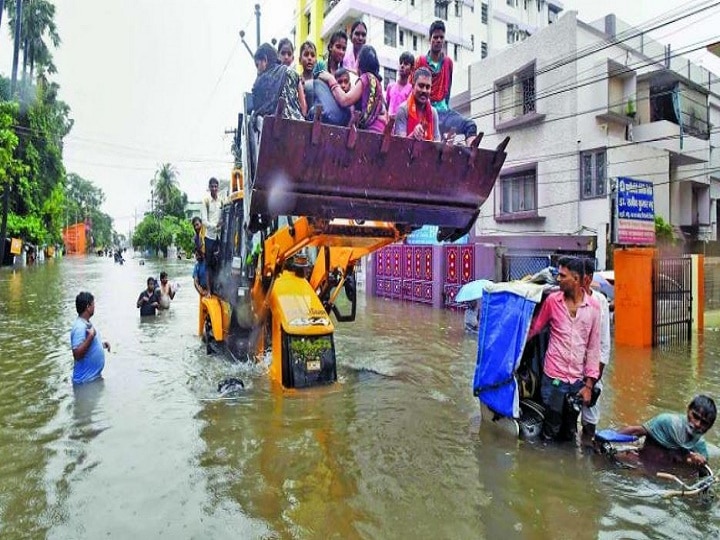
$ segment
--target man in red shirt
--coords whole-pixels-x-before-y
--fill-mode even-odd
[[[463,134],[467,145],[477,134],[477,127],[472,120],[465,118],[455,111],[451,109],[449,105],[452,81],[453,65],[452,60],[444,54],[445,36],[445,25],[443,21],[437,19],[430,27],[429,34],[431,45],[430,51],[425,55],[418,58],[416,62],[416,70],[423,67],[428,68],[432,74],[432,86],[430,96],[432,106],[437,110],[440,122],[440,130],[443,136],[453,133]]]
[[[584,264],[582,258],[568,257],[560,260],[558,264],[558,279],[560,291],[551,293],[544,301],[537,316],[531,325],[528,340],[548,326],[550,331],[550,339],[544,360],[541,393],[545,411],[543,434],[544,439],[567,440],[573,439],[577,429],[577,418],[582,404],[588,405],[591,401],[593,388],[599,376],[600,350],[600,309],[583,290]]]

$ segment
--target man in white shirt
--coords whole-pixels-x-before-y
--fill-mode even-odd
[[[218,194],[219,184],[218,179],[211,177],[208,184],[210,195],[204,198],[201,210],[201,220],[205,227],[205,257],[207,265],[210,271],[208,273],[210,290],[212,290],[212,277],[218,266],[220,246],[220,233],[222,225],[222,210],[224,202],[223,198]]]
[[[595,269],[595,263],[593,259],[587,258],[584,261],[585,273],[583,286],[586,292],[597,306],[600,311],[600,364],[599,366],[600,374],[595,386],[595,388],[602,390],[602,378],[604,370],[610,360],[611,343],[610,328],[610,314],[608,301],[604,294],[592,286]],[[599,403],[597,401],[591,406],[583,406],[581,419],[583,428],[582,429],[583,440],[591,441],[595,434],[596,427],[599,421],[600,411]]]

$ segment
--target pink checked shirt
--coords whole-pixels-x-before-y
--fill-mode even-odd
[[[589,295],[584,295],[583,301],[578,307],[575,318],[571,317],[565,304],[562,290],[548,295],[538,315],[531,325],[529,337],[536,335],[546,326],[550,325],[550,339],[544,362],[544,373],[549,377],[572,383],[585,377],[591,377],[596,380],[599,376],[600,348],[600,311],[595,303],[591,301]]]

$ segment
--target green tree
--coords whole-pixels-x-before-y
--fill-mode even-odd
[[[156,250],[162,251],[167,256],[167,249],[172,243],[174,237],[175,245],[189,254],[192,250],[194,232],[190,223],[186,219],[173,216],[164,216],[160,218],[149,213],[137,226],[133,235],[132,242],[134,248]]]
[[[18,111],[18,107],[16,103],[4,101],[0,101],[0,186],[4,190],[6,186],[12,178],[21,176],[25,173],[25,168],[22,162],[15,158],[14,154],[19,142],[18,138],[13,129],[13,125]]]
[[[667,222],[660,216],[655,216],[655,227],[656,243],[663,245],[673,245],[675,242],[675,238],[673,228],[671,224]]]
[[[184,210],[187,203],[187,195],[179,190],[177,177],[178,173],[174,166],[169,163],[164,163],[156,172],[154,177],[151,181],[151,187],[153,191],[154,204],[159,215],[164,215],[175,216],[180,218],[184,218]]]
[[[55,6],[48,0],[24,0],[22,8],[22,15],[20,45],[22,52],[22,60],[23,80],[32,79],[36,67],[42,72],[53,73],[57,72],[48,43],[55,48],[59,46],[61,41],[55,21]],[[14,1],[7,1],[8,21],[12,39],[15,40],[15,19],[16,13]]]
[[[108,247],[115,244],[114,239],[113,221],[110,216],[101,211],[101,207],[105,200],[105,193],[91,182],[74,173],[67,174],[65,189],[67,198],[65,206],[68,224],[89,220],[91,224],[91,238],[88,243],[89,247]]]

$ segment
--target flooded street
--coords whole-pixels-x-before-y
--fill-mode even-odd
[[[234,364],[218,356],[208,356],[197,335],[197,295],[191,283],[191,263],[150,261],[143,267],[131,258],[121,267],[108,258],[89,257],[54,260],[27,270],[0,272],[0,534],[4,538],[444,538],[708,538],[720,536],[719,504],[659,497],[656,491],[670,487],[667,482],[614,468],[603,458],[584,456],[574,448],[545,447],[509,440],[478,423],[479,406],[471,391],[477,341],[462,331],[462,314],[361,296],[357,322],[337,325],[338,385],[307,391],[284,392],[271,385],[263,367]],[[720,332],[710,331],[687,347],[661,351],[617,349],[608,373],[601,428],[639,422],[665,410],[681,411],[697,391],[720,397]],[[73,389],[69,329],[76,316],[73,298],[81,290],[90,290],[96,297],[95,327],[111,345],[102,381]],[[163,269],[181,286],[170,311],[142,323],[134,304],[148,277]],[[247,392],[237,400],[218,399],[217,383],[230,375],[244,379]],[[719,427],[709,432],[708,441],[719,444]]]

